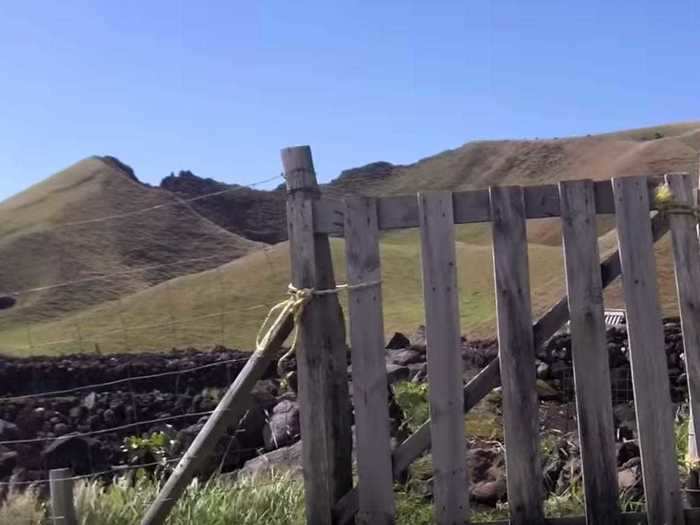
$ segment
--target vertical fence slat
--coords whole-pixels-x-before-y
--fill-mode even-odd
[[[561,217],[569,311],[579,436],[582,464],[586,510],[586,520],[588,524],[613,524],[619,522],[617,499],[617,476],[610,376],[597,234],[594,186],[592,180],[560,182],[559,186]]]
[[[441,524],[463,524],[468,513],[466,462],[466,444],[464,422],[462,381],[463,365],[461,357],[457,274],[452,193],[448,192],[418,193],[421,239],[421,253],[426,326],[429,391],[431,417],[434,511],[435,522]]]
[[[73,496],[73,482],[71,469],[67,468],[53,469],[49,472],[50,487],[51,511],[52,525],[76,525],[78,523],[75,510]]]
[[[522,187],[490,187],[490,201],[493,230],[493,248],[500,368],[503,391],[503,413],[506,453],[507,489],[512,524],[518,525],[543,523],[542,476],[539,454],[538,402],[535,388],[536,380],[535,354],[533,337],[524,200]]]
[[[345,328],[337,294],[316,295],[305,307],[300,324],[297,357],[303,466],[305,490],[306,519],[309,525],[325,525],[332,522],[332,509],[336,501],[352,488],[352,439],[347,374]],[[303,146],[283,149],[281,154],[287,182],[287,218],[289,231],[292,284],[298,288],[333,289],[335,284],[328,235],[313,233],[313,202],[320,196],[309,147]]]
[[[691,215],[681,215],[671,213],[669,218],[672,242],[678,300],[682,329],[691,414],[700,414],[700,243],[696,232],[697,220]],[[671,190],[673,201],[689,206],[695,206],[695,191],[691,175],[667,175],[666,181]],[[700,436],[700,416],[692,418],[696,440]],[[695,450],[700,449],[696,441]]]
[[[630,350],[633,385],[648,519],[649,523],[681,525],[684,521],[681,504],[679,475],[677,466],[671,401],[661,313],[659,305],[655,262],[649,211],[649,197],[645,177],[626,177],[613,179],[619,249],[623,274],[623,287],[627,313],[627,325]]]
[[[345,224],[345,238],[348,282],[351,286],[349,294],[350,333],[352,353],[353,398],[355,413],[359,491],[359,508],[357,523],[365,525],[394,523],[395,511],[391,457],[389,415],[387,399],[388,388],[386,374],[384,334],[382,304],[379,238],[376,200],[362,197],[346,199]],[[351,285],[364,285],[354,290]]]

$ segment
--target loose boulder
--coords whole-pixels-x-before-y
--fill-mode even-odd
[[[267,423],[263,430],[263,436],[266,449],[272,450],[292,444],[299,438],[300,432],[299,407],[296,401],[285,399],[280,402],[274,407]]]

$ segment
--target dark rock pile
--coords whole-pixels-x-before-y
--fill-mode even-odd
[[[171,458],[180,456],[202,428],[207,416],[203,414],[214,409],[224,390],[241,370],[249,354],[219,347],[207,352],[184,350],[161,354],[75,355],[56,358],[0,358],[0,395],[0,443],[0,475],[0,481],[45,479],[49,468],[70,466],[77,475],[108,470],[134,461],[123,447],[125,437],[163,431],[172,443]],[[203,473],[239,470],[252,474],[281,466],[300,473],[299,408],[294,391],[284,391],[273,365],[254,389],[248,412],[237,426],[229,428],[210,461],[202,467]],[[620,490],[631,498],[641,494],[640,460],[637,446],[627,334],[624,326],[609,328],[607,335],[617,434]],[[492,505],[506,498],[505,470],[502,447],[482,442],[469,445],[468,465],[471,475],[471,498],[477,504]],[[556,406],[573,406],[571,339],[566,333],[554,336],[538,353],[537,376],[550,390]],[[397,332],[387,344],[386,369],[390,385],[399,381],[425,382],[428,378],[425,331],[421,328],[411,338]],[[557,430],[558,440],[543,457],[543,478],[549,493],[559,493],[581,474],[576,433]],[[682,403],[686,394],[682,336],[677,318],[664,321],[666,353],[673,401]],[[466,370],[477,371],[498,356],[497,340],[463,340],[460,349]],[[389,391],[388,396],[395,443],[405,438],[401,412]],[[412,472],[409,481],[430,497],[430,469]],[[64,390],[114,381],[118,383],[47,396],[30,396],[51,390]],[[294,372],[295,364],[291,359],[288,372]],[[143,463],[155,458],[141,457]],[[498,413],[500,400],[493,407]]]
[[[124,439],[129,436],[149,436],[156,432],[163,432],[174,442],[168,456],[176,457],[183,452],[206,421],[206,413],[213,410],[224,391],[244,366],[248,353],[217,347],[208,352],[199,352],[192,349],[159,354],[129,354],[104,356],[80,354],[58,357],[0,358],[0,389],[4,399],[0,399],[0,481],[29,481],[47,478],[48,468],[71,467],[76,475],[106,471],[134,460],[124,448]],[[238,468],[247,460],[265,451],[297,441],[299,437],[298,408],[293,392],[282,394],[275,368],[271,366],[254,390],[248,411],[239,424],[228,430],[211,462],[202,469],[209,472],[221,467],[226,470]],[[147,455],[137,462],[151,462],[154,458]],[[65,390],[69,392],[38,395],[53,390]]]
[[[564,401],[574,400],[573,368],[570,333],[563,333],[553,337],[538,354],[538,377],[546,381],[560,392]],[[633,400],[633,392],[628,339],[626,327],[623,325],[607,328],[607,343],[613,399],[614,404],[625,403]],[[671,395],[674,402],[679,403],[687,398],[687,383],[683,353],[683,342],[679,318],[668,318],[664,320],[665,350],[667,360]]]
[[[107,355],[91,354],[74,354],[56,357],[41,356],[22,358],[0,356],[0,396],[13,396],[61,390],[134,378],[140,376],[155,375],[151,378],[128,381],[119,388],[143,392],[158,390],[177,393],[209,387],[225,387],[243,367],[250,353],[218,347],[205,352],[193,349],[175,350],[165,353],[111,354]],[[275,373],[272,365],[265,377],[270,377]],[[207,366],[227,361],[233,362],[216,366]],[[206,366],[190,373],[186,370]],[[168,375],[157,376],[164,373]]]

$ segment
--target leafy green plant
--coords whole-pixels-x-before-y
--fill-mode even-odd
[[[130,436],[125,438],[121,447],[122,452],[126,454],[128,464],[137,464],[157,462],[165,465],[167,461],[173,457],[173,452],[176,442],[172,439],[164,432],[154,432],[149,435],[135,436]]]
[[[427,396],[428,390],[427,384],[407,382],[401,382],[394,385],[394,393],[396,401],[403,412],[405,418],[403,424],[412,432],[429,419],[429,405]]]

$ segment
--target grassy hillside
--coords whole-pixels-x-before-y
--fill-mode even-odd
[[[204,217],[211,211],[205,206],[169,205],[176,201],[171,193],[139,184],[125,168],[101,158],[91,158],[79,163],[0,205],[0,291],[34,287],[67,280],[82,281],[75,285],[20,296],[16,308],[0,311],[0,351],[15,353],[51,353],[81,350],[105,352],[221,343],[251,349],[258,328],[269,307],[284,297],[289,269],[286,244],[263,247],[223,229]],[[431,189],[467,189],[499,183],[551,183],[562,179],[593,178],[696,170],[700,139],[700,123],[690,123],[568,139],[474,142],[406,166],[377,163],[349,171],[323,190],[337,198],[355,191],[379,196]],[[412,230],[387,234],[382,240],[386,331],[410,331],[423,322],[418,233]],[[488,224],[458,227],[458,249],[462,330],[472,336],[492,336],[494,323],[490,236]],[[533,311],[538,315],[562,296],[564,287],[558,220],[547,219],[528,223]],[[668,313],[674,311],[675,291],[668,240],[664,240],[657,251],[662,304]],[[601,245],[606,251],[614,248],[616,242],[610,218],[600,219]],[[150,212],[97,223],[80,221],[165,204]],[[344,280],[343,241],[332,240],[339,282]],[[608,306],[622,306],[619,284],[606,294]],[[194,257],[207,260],[140,271],[145,266],[174,262]],[[119,272],[118,278],[85,280]],[[225,226],[227,217],[217,216],[214,221]],[[220,206],[215,211],[220,215],[226,209]]]
[[[31,328],[31,349],[25,327],[0,332],[0,350],[9,353],[111,352],[149,349],[160,350],[191,345],[200,347],[221,344],[249,349],[253,347],[256,333],[270,307],[285,297],[289,265],[287,243],[282,243],[255,252],[215,269],[177,278],[129,296],[120,301],[108,302],[55,322],[34,324]],[[386,332],[410,331],[423,322],[423,315],[418,232],[414,229],[386,235],[381,244]],[[471,337],[493,337],[495,325],[491,247],[488,241],[484,242],[482,227],[458,226],[457,244],[461,323],[463,331]],[[529,249],[533,312],[539,315],[564,294],[563,263],[560,247],[532,243]],[[667,240],[660,243],[658,253],[660,282],[662,286],[662,302],[666,311],[673,312],[675,293]],[[342,239],[332,239],[333,255],[339,283],[345,280],[344,243]],[[618,282],[606,296],[606,305],[616,307],[622,306],[620,286]],[[615,237],[613,232],[601,238],[601,250],[615,249]]]
[[[601,135],[557,139],[484,141],[470,142],[456,149],[448,150],[406,166],[393,166],[386,163],[377,163],[345,172],[327,188],[329,192],[355,191],[361,193],[379,195],[410,193],[419,190],[462,190],[486,187],[492,184],[525,184],[550,183],[560,180],[588,178],[604,179],[616,176],[658,174],[671,171],[696,171],[697,157],[700,150],[700,123],[696,122],[626,131]]]
[[[92,157],[79,162],[0,204],[0,295],[22,290],[49,287],[40,291],[18,294],[15,308],[0,312],[0,330],[58,317],[141,290],[179,275],[213,267],[257,249],[260,245],[222,229],[196,213],[186,205],[179,205],[171,193],[139,184],[128,168],[109,158]],[[155,206],[161,207],[134,216],[128,213]],[[68,286],[53,287],[55,283],[75,282]],[[187,263],[179,263],[193,257],[201,260]],[[118,216],[112,220],[97,220],[108,216]]]

